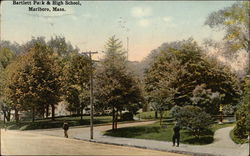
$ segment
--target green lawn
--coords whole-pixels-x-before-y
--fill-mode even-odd
[[[164,141],[172,141],[173,129],[172,131],[174,124],[171,122],[166,122],[166,119],[164,124],[167,128],[161,127],[160,128],[159,122],[153,124],[141,126],[123,128],[119,128],[116,132],[111,130],[105,132],[105,136],[106,135],[117,137],[135,138],[142,139],[148,139]],[[202,145],[212,143],[214,139],[213,140],[214,131],[220,128],[231,126],[233,125],[231,124],[225,124],[221,125],[215,124],[216,125],[212,125],[209,129],[204,131],[201,135],[200,139],[199,139],[195,137],[187,130],[181,130],[181,138],[180,142],[182,143],[189,144],[197,144]]]
[[[19,121],[19,123],[17,123],[14,121],[13,121],[6,123],[6,125],[7,129],[11,129],[28,130],[38,129],[55,128],[61,128],[63,124],[63,121],[66,120],[69,124],[71,126],[90,125],[90,117],[88,116],[83,116],[83,120],[80,120],[80,117],[71,117],[55,118],[54,122],[50,119],[40,120],[36,120],[35,122],[27,121]],[[112,119],[112,117],[110,116],[96,116],[98,117],[94,117],[94,124],[102,124],[111,123]],[[4,126],[3,121],[0,122],[0,127],[3,128]]]
[[[141,112],[136,115],[137,118],[144,119],[155,119],[155,111],[149,111],[147,112]],[[169,118],[169,111],[164,111],[163,118]],[[160,115],[158,112],[158,117],[159,119]]]

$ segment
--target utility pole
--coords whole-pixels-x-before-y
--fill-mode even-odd
[[[90,67],[90,139],[93,139],[93,120],[94,112],[93,114],[94,110],[93,103],[94,99],[93,92],[93,65],[92,54],[96,54],[99,52],[94,52],[88,51],[90,52],[84,52],[82,53],[88,55],[88,56],[90,59],[91,66]]]

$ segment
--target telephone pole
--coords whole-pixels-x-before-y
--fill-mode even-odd
[[[91,66],[90,67],[90,139],[93,139],[93,120],[94,112],[93,114],[94,110],[93,103],[94,99],[93,92],[93,65],[92,54],[96,54],[99,52],[94,52],[88,51],[90,52],[83,52],[83,54],[86,54],[90,59]]]

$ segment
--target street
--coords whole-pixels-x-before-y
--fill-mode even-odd
[[[177,156],[181,156],[181,154],[177,154],[173,153],[157,151],[130,147],[118,146],[89,142],[77,140],[69,138],[70,139],[60,137],[44,135],[36,133],[27,132],[21,131],[1,130],[1,155],[146,155]]]

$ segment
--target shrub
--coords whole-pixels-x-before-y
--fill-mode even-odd
[[[250,79],[245,79],[244,86],[243,99],[242,103],[238,108],[237,112],[236,113],[236,118],[237,122],[236,123],[236,127],[234,131],[234,135],[239,138],[242,139],[244,139],[248,137],[250,130],[250,112],[249,114],[250,106]]]
[[[183,106],[185,107],[181,107],[178,111],[176,111],[175,117],[177,121],[181,126],[186,128],[192,131],[194,136],[199,137],[200,137],[201,132],[209,127],[212,123],[212,119],[210,115],[203,111],[202,110],[202,109],[196,106]]]
[[[172,107],[170,111],[170,116],[176,120],[177,120],[178,117],[179,119],[179,114],[181,107],[176,105],[177,106]]]

